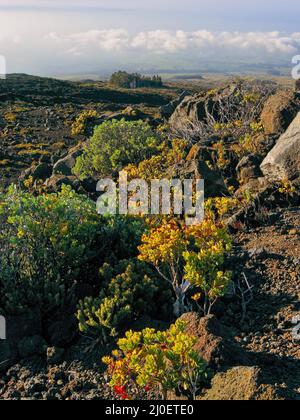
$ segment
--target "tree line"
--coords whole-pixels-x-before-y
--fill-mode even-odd
[[[150,87],[155,88],[163,86],[162,78],[157,75],[150,77],[144,76],[138,73],[128,73],[124,71],[119,71],[114,73],[113,73],[110,79],[110,84],[117,87],[125,88],[130,89],[134,89],[144,87]]]

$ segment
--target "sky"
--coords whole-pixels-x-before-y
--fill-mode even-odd
[[[5,57],[8,72],[23,72],[40,75],[95,73],[121,69],[135,69],[140,71],[148,69],[196,69],[208,66],[221,70],[222,65],[228,66],[229,63],[280,64],[288,67],[294,55],[300,54],[300,29],[299,25],[300,7],[300,0],[150,0],[0,0],[0,55]]]

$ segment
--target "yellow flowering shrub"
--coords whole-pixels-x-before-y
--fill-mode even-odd
[[[157,331],[148,328],[140,332],[135,332],[131,331],[127,332],[125,338],[118,340],[118,350],[113,351],[112,356],[103,358],[103,362],[108,365],[108,372],[111,378],[110,385],[114,390],[117,396],[123,399],[129,400],[133,398],[132,393],[132,387],[136,388],[136,391],[142,390],[146,392],[159,390],[162,399],[166,399],[168,390],[176,390],[187,392],[191,398],[195,399],[198,392],[208,378],[207,364],[194,349],[197,339],[185,333],[185,323],[178,321],[166,331]]]
[[[158,155],[155,155],[148,159],[143,161],[137,165],[131,164],[124,168],[127,173],[129,179],[143,179],[149,182],[154,179],[159,179],[163,176],[169,177],[173,175],[170,173],[166,174],[175,164],[179,164],[186,156],[187,144],[184,140],[174,139],[170,148],[167,142],[163,142],[158,148]]]
[[[208,217],[201,224],[193,226],[186,226],[177,220],[163,221],[161,226],[152,228],[149,234],[142,237],[142,244],[139,248],[140,252],[139,259],[154,265],[161,277],[172,285],[176,298],[176,302],[174,306],[174,315],[179,316],[188,310],[187,293],[190,289],[202,293],[200,297],[204,304],[201,308],[205,314],[209,314],[217,298],[223,294],[230,280],[230,273],[222,271],[224,263],[226,252],[230,251],[231,245],[230,237],[222,224]]]
[[[281,180],[278,190],[280,193],[288,197],[289,197],[293,196],[296,192],[296,188],[293,184],[292,182],[287,179],[282,179],[284,180]]]
[[[86,110],[80,113],[80,114],[72,125],[71,130],[71,134],[74,136],[80,135],[84,135],[86,130],[86,125],[88,121],[92,119],[97,117],[98,113],[94,110]]]

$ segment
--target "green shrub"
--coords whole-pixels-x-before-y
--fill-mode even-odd
[[[1,250],[0,259],[0,307],[7,313],[17,313],[26,311],[38,305],[45,314],[62,304],[70,293],[73,286],[81,277],[86,265],[94,255],[92,248],[94,242],[101,229],[103,221],[95,210],[95,204],[88,199],[75,193],[68,187],[63,187],[62,191],[57,194],[41,195],[37,197],[11,187],[8,193],[0,196],[0,246]]]
[[[37,197],[27,192],[22,192],[11,186],[8,193],[0,195],[0,309],[9,314],[26,312],[37,305],[45,315],[53,311],[72,299],[72,291],[75,285],[80,282],[91,283],[98,280],[99,267],[106,262],[114,263],[121,259],[135,257],[138,253],[137,249],[144,227],[142,220],[129,217],[104,217],[96,214],[96,204],[84,196],[76,194],[70,187],[63,186],[62,191],[56,194],[44,194]]]
[[[126,122],[123,118],[120,122],[115,120],[106,122],[95,129],[94,134],[85,148],[83,155],[78,158],[74,170],[75,175],[82,179],[91,176],[100,176],[98,177],[110,176],[114,173],[121,170],[130,163],[138,163],[150,157],[157,151],[157,147],[160,142],[158,134],[153,131],[150,126],[142,121],[132,122]]]
[[[105,263],[100,272],[100,284],[101,290],[98,298],[88,298],[80,302],[77,317],[79,321],[79,327],[81,332],[98,335],[101,340],[104,344],[126,330],[131,323],[144,316],[148,316],[154,319],[167,319],[172,311],[172,294],[170,289],[161,285],[161,281],[155,277],[151,269],[145,264],[136,260],[125,260],[119,262],[115,268]]]
[[[105,218],[106,222],[102,228],[99,243],[100,255],[102,256],[102,260],[98,264],[98,268],[105,262],[113,265],[117,264],[120,260],[124,260],[134,258],[139,254],[138,247],[141,243],[141,238],[146,230],[145,223],[143,219],[130,216],[109,216]]]
[[[103,362],[108,365],[108,372],[111,377],[110,386],[113,387],[117,395],[123,399],[132,399],[133,388],[139,391],[143,390],[147,392],[152,391],[159,390],[163,399],[167,399],[167,392],[176,390],[187,392],[191,398],[195,399],[199,390],[201,389],[208,378],[207,364],[194,349],[197,339],[194,337],[185,333],[185,324],[178,320],[175,325],[172,325],[168,331],[162,332],[147,328],[141,332],[136,332],[130,331],[126,333],[125,338],[119,340],[118,345],[119,349],[113,352],[112,357],[107,357],[103,358]]]

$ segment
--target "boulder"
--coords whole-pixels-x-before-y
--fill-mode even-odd
[[[204,120],[206,116],[205,105],[206,100],[206,96],[202,94],[198,94],[193,96],[188,96],[179,104],[174,112],[171,117],[169,122],[171,127],[176,130],[179,130],[192,127],[200,121]]]
[[[211,387],[200,400],[219,401],[217,400],[233,401],[269,400],[281,400],[276,391],[276,388],[270,385],[263,385],[260,380],[261,372],[259,368],[255,367],[235,367],[223,373],[219,373],[213,378]]]
[[[213,116],[217,121],[219,119],[221,110],[220,107],[220,101],[230,98],[234,98],[238,88],[237,84],[233,83],[219,90],[196,94],[192,96],[187,96],[177,107],[169,121],[171,128],[178,131],[194,128],[200,122],[205,122],[208,116],[208,114]]]
[[[255,179],[261,176],[262,174],[260,167],[260,166],[262,159],[255,155],[251,154],[252,155],[245,156],[239,163],[236,168],[237,174],[239,179],[243,184],[250,181],[250,180]]]
[[[189,94],[189,93],[185,91],[183,92],[182,92],[180,96],[167,104],[160,107],[160,113],[162,117],[162,118],[169,119],[175,111],[177,107]]]
[[[180,172],[180,175],[187,179],[193,178],[198,179],[203,179],[205,184],[205,197],[216,197],[229,194],[223,179],[219,171],[211,169],[207,164],[207,163],[201,160],[192,160],[186,163],[182,168]]]
[[[273,149],[269,153],[262,163],[261,165],[261,169],[264,175],[271,181],[276,181],[286,180],[295,181],[300,185],[300,111],[288,129],[280,138]]]
[[[73,189],[77,190],[80,184],[79,180],[74,176],[56,175],[52,175],[44,184],[46,188],[49,192],[57,192],[61,190],[62,185],[72,186],[72,190]]]
[[[47,163],[41,163],[31,170],[31,175],[35,181],[37,179],[45,180],[51,176],[52,172],[52,166]]]
[[[192,148],[186,160],[179,163],[170,168],[170,176],[175,177],[179,177],[182,179],[203,179],[205,183],[205,197],[213,197],[227,195],[228,193],[224,180],[220,172],[214,169],[210,168],[203,157],[202,152],[202,148],[196,144]]]
[[[188,313],[183,315],[180,319],[186,323],[186,332],[190,335],[197,336],[197,342],[195,346],[195,349],[208,364],[211,369],[218,370],[222,368],[249,364],[249,359],[244,350],[239,347],[237,343],[235,343],[228,330],[218,321],[216,317],[212,315],[202,318],[196,313]]]
[[[297,114],[300,110],[300,96],[298,93],[291,90],[285,90],[277,93],[269,98],[266,102],[263,109],[261,116],[261,121],[264,127],[266,134],[280,134],[284,132],[289,126]]]
[[[76,159],[82,154],[82,150],[81,148],[79,149],[77,148],[72,151],[65,157],[61,159],[56,162],[53,168],[53,174],[56,175],[60,175],[71,176],[72,174],[72,170],[74,167],[76,163]]]
[[[264,177],[259,177],[257,178],[251,178],[242,185],[235,193],[235,197],[242,199],[246,196],[244,195],[250,193],[251,196],[254,200],[263,192],[270,187],[268,180]]]

